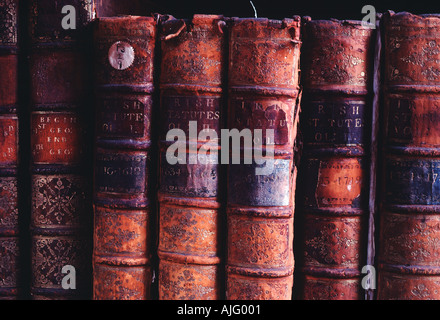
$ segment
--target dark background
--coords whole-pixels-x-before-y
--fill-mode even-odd
[[[263,0],[252,0],[259,17],[264,17],[272,19],[279,19],[291,17],[295,15],[304,16],[309,16],[313,19],[337,19],[360,20],[366,15],[361,13],[363,5],[373,5],[378,13],[392,10],[396,12],[407,11],[417,14],[430,13],[440,13],[440,0],[415,0],[411,1],[393,0]],[[177,18],[189,18],[194,14],[219,14],[229,17],[254,17],[254,12],[249,0],[100,0],[96,0],[98,16],[108,16],[120,14],[149,15],[155,13],[170,14]],[[29,102],[30,82],[28,75],[29,65],[28,66],[29,44],[26,36],[29,22],[26,18],[22,18],[20,24],[21,43],[19,84],[20,105],[28,106]],[[21,241],[26,245],[21,245],[24,262],[22,265],[29,267],[30,254],[28,245],[30,236],[28,230],[30,219],[30,185],[24,184],[21,191],[19,212],[26,212],[20,216],[21,234]],[[20,125],[20,145],[28,146],[21,149],[21,159],[25,165],[21,167],[19,174],[21,180],[30,182],[30,173],[28,169],[30,145],[30,136],[27,131],[30,126],[28,107],[24,107],[19,109]],[[20,17],[27,17],[30,0],[20,0]],[[24,283],[29,283],[30,270],[23,268]],[[316,308],[307,310],[309,316],[317,311]],[[23,291],[26,299],[28,290]],[[329,310],[328,305],[322,310]],[[168,310],[162,309],[162,314]],[[14,311],[20,310],[14,307]]]
[[[305,16],[310,16],[314,19],[329,19],[331,18],[353,20],[361,20],[364,16],[361,11],[364,5],[373,5],[378,13],[384,12],[390,10],[395,12],[406,11],[418,14],[429,13],[440,13],[440,1],[436,0],[413,0],[411,1],[393,0],[291,0],[252,0],[259,17],[264,17],[274,19],[280,19],[294,15]],[[150,14],[155,12],[165,14],[170,14],[177,18],[188,18],[195,14],[221,14],[228,17],[254,17],[254,12],[249,0],[140,0],[96,0],[102,4],[97,7],[106,7],[110,10],[123,5],[126,14]],[[113,13],[103,10],[101,16],[106,15],[110,15]],[[131,8],[127,7],[127,2],[129,2]],[[120,3],[116,6],[111,2]]]

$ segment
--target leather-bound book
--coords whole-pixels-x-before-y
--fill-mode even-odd
[[[18,191],[18,166],[19,162],[18,149],[18,44],[18,0],[0,0],[0,63],[2,67],[0,74],[0,131],[1,135],[0,144],[0,204],[0,259],[0,299],[15,299],[19,297],[19,284],[21,264],[20,253]]]
[[[303,98],[300,125],[303,138],[303,150],[301,158],[300,176],[302,187],[298,197],[295,250],[297,259],[296,297],[300,299],[350,300],[364,298],[361,282],[362,268],[366,264],[368,231],[369,203],[370,152],[372,101],[372,89],[374,53],[374,29],[362,25],[361,21],[314,20],[305,16],[303,26],[302,73]]]
[[[382,182],[380,211],[377,298],[381,300],[394,299],[414,300],[440,299],[440,183],[439,179],[440,173],[440,46],[439,42],[440,28],[440,15],[415,15],[405,12],[400,13],[386,12],[382,21],[383,41],[383,130]]]
[[[152,196],[152,177],[155,173],[152,160],[153,94],[153,79],[156,24],[154,17],[125,16],[120,17],[97,18],[94,33],[96,86],[96,118],[94,206],[93,298],[97,300],[146,300],[152,298],[153,267],[152,260],[154,245],[152,233],[154,229],[154,206],[155,200]]]
[[[252,136],[242,140],[239,146],[231,145],[228,171],[227,224],[226,299],[231,300],[291,300],[292,294],[294,263],[293,248],[293,234],[294,198],[297,172],[294,157],[294,151],[299,110],[299,89],[300,17],[293,17],[292,19],[274,20],[263,18],[233,18],[229,20],[228,125],[231,134],[234,129]],[[267,158],[263,159],[265,153]]]
[[[224,298],[223,255],[224,221],[224,175],[220,167],[219,141],[223,118],[224,92],[224,81],[226,66],[226,40],[225,23],[222,16],[210,15],[194,15],[192,19],[184,20],[171,18],[161,23],[160,113],[161,117],[160,132],[159,223],[158,253],[159,259],[159,300],[215,300]],[[180,143],[184,149],[177,156],[174,149],[176,144],[172,129],[180,129]],[[208,155],[200,156],[203,146],[209,141],[213,144]],[[212,130],[209,137],[202,134],[204,129]]]
[[[91,132],[90,95],[91,80],[89,66],[90,53],[87,51],[90,32],[87,25],[92,18],[92,5],[90,1],[68,1],[34,0],[30,2],[30,36],[31,40],[30,67],[30,83],[31,169],[31,260],[32,265],[31,294],[33,299],[83,299],[90,298],[91,290],[91,219],[92,215],[91,192],[91,161],[89,137]],[[68,13],[75,12],[75,29],[68,29],[63,21]]]

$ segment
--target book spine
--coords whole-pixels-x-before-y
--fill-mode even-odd
[[[298,296],[302,299],[362,299],[361,271],[366,262],[369,208],[369,185],[370,167],[369,162],[371,131],[373,63],[374,45],[373,29],[363,26],[360,21],[312,20],[308,17],[304,19],[303,31],[303,97],[301,121],[301,128],[303,135],[303,152],[301,160],[301,181],[304,181],[303,190],[298,204],[300,208],[297,223],[299,277],[298,284]]]
[[[152,154],[152,129],[154,101],[153,96],[154,89],[153,78],[156,31],[156,23],[153,17],[123,16],[125,17],[97,18],[94,35],[96,84],[96,118],[94,206],[93,299],[98,300],[143,300],[152,299],[153,265],[154,199],[152,195],[152,176],[155,172]]]
[[[30,62],[31,90],[30,94],[31,158],[31,260],[32,266],[31,293],[32,299],[81,299],[88,298],[90,294],[91,258],[89,233],[91,225],[91,165],[88,161],[91,157],[87,143],[90,132],[89,94],[90,80],[88,74],[88,65],[86,43],[89,39],[88,23],[92,18],[92,4],[88,1],[69,1],[33,0],[30,4],[30,31],[31,47]],[[65,30],[61,24],[64,16],[62,12],[64,5],[72,5],[76,13],[76,29]]]
[[[440,257],[438,253],[438,244],[440,240],[440,182],[438,178],[440,171],[440,131],[438,126],[440,114],[439,106],[440,98],[440,77],[438,71],[440,67],[440,50],[438,38],[440,31],[440,15],[419,16],[408,13],[400,13],[386,12],[383,18],[383,68],[384,72],[383,93],[383,132],[384,136],[382,169],[383,173],[380,210],[379,241],[379,263],[377,291],[377,299],[383,300],[394,299],[414,300],[440,299]]]
[[[240,145],[240,150],[232,145],[231,156],[240,157],[239,161],[233,159],[228,170],[227,226],[228,232],[227,242],[226,295],[227,300],[243,299],[248,300],[288,300],[292,298],[294,262],[293,251],[293,230],[294,198],[296,182],[296,166],[294,160],[294,145],[296,137],[299,106],[299,89],[300,17],[280,21],[267,19],[235,18],[230,19],[229,39],[228,126],[229,130],[236,129],[243,133],[247,129],[255,136],[260,129],[261,137],[252,136],[251,140],[262,142],[251,146]],[[274,155],[265,159],[266,172],[258,172],[262,165],[258,156],[272,146]],[[272,130],[273,136],[268,135]]]
[[[161,116],[160,144],[159,213],[159,234],[158,245],[159,267],[159,300],[184,300],[188,299],[209,300],[224,299],[223,276],[223,247],[221,239],[224,235],[224,196],[221,191],[224,184],[224,175],[219,164],[219,140],[224,114],[224,78],[226,66],[226,35],[223,30],[225,24],[222,16],[208,15],[196,15],[190,20],[169,19],[161,24],[160,112]],[[169,159],[175,153],[168,150],[174,146],[174,136],[171,140],[166,137],[170,129],[178,129],[184,140],[178,139],[184,149],[179,155],[179,162],[173,164]],[[209,142],[213,143],[208,156],[200,157],[199,153],[203,145]],[[211,129],[210,139],[199,134],[204,129]]]
[[[21,261],[19,217],[18,194],[18,167],[19,163],[18,142],[19,135],[18,108],[18,14],[19,0],[0,0],[0,63],[2,67],[0,74],[0,130],[2,138],[0,142],[0,203],[2,203],[0,210],[0,262],[0,300],[7,299],[19,299]]]

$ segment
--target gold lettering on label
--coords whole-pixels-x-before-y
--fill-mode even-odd
[[[356,128],[363,127],[362,119],[360,118],[356,118],[355,121],[355,126]]]
[[[72,153],[72,149],[49,149],[49,154],[52,155],[71,155]]]
[[[359,106],[353,106],[353,115],[358,115],[359,113]]]
[[[50,116],[40,116],[38,122],[42,124],[57,123],[57,124],[61,123],[68,124],[75,124],[77,121],[77,117],[73,116],[69,117],[67,116],[63,117],[57,116],[54,117]]]
[[[11,136],[12,132],[13,134],[15,130],[14,126],[8,126],[6,130],[3,131],[3,136],[6,137]]]
[[[341,106],[339,109],[339,114],[341,115],[345,115],[346,113],[346,106]]]
[[[318,126],[319,120],[320,119],[315,118],[313,119],[311,119],[309,120],[312,126],[316,128]],[[332,127],[332,124],[331,125]]]
[[[67,142],[67,138],[65,137],[54,137],[48,136],[47,138],[47,142],[50,143],[63,143]]]
[[[214,107],[214,99],[210,98],[208,98],[207,101],[207,107]]]
[[[122,167],[124,168],[118,167],[111,167],[103,166],[103,171],[105,175],[113,176],[117,175],[130,176],[139,176],[143,170],[139,167]]]

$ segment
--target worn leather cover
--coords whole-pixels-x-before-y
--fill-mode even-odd
[[[300,41],[300,17],[280,21],[263,18],[233,18],[229,20],[229,37],[228,129],[250,129],[253,135],[258,128],[263,132],[260,151],[264,151],[270,142],[274,146],[274,158],[266,161],[273,165],[273,170],[264,175],[256,175],[256,168],[259,167],[254,159],[247,159],[244,150],[232,150],[232,154],[240,151],[240,164],[229,163],[228,171],[227,226],[226,299],[231,300],[291,300],[292,294],[294,263],[293,250],[293,232],[294,198],[296,182],[296,167],[294,159],[294,151],[299,110],[299,67]],[[274,129],[274,141],[269,141],[265,134],[268,129]],[[253,146],[254,156],[257,147]]]
[[[20,281],[21,259],[21,243],[19,237],[19,217],[18,194],[18,166],[19,162],[18,151],[18,103],[17,99],[18,87],[18,10],[19,0],[0,0],[0,7],[0,61],[2,68],[0,74],[0,131],[1,135],[0,144],[0,204],[0,259],[0,299],[14,299],[19,298],[19,289],[24,284]]]
[[[189,121],[197,121],[197,136],[203,128],[211,128],[220,138],[220,130],[223,126],[224,114],[224,80],[226,68],[226,34],[223,17],[214,15],[194,15],[192,19],[185,20],[170,18],[162,23],[160,38],[161,42],[160,107],[161,120],[160,136],[159,219],[159,238],[158,245],[159,267],[159,300],[216,300],[224,298],[224,262],[223,258],[225,233],[224,228],[224,173],[219,163],[219,151],[216,146],[206,162],[201,162],[196,153],[207,140],[197,137],[190,137]],[[167,132],[174,128],[179,128],[186,134],[186,164],[170,164],[166,158],[167,149],[173,143],[165,141]],[[196,156],[196,161],[191,164],[189,158]]]
[[[156,171],[153,167],[152,157],[153,89],[153,79],[156,33],[156,23],[154,18],[148,17],[124,16],[125,17],[99,18],[96,22],[94,35],[96,80],[96,120],[94,206],[94,247],[93,298],[97,300],[143,300],[152,299],[154,232],[154,199],[152,193],[152,176]]]
[[[31,295],[33,299],[86,299],[91,297],[91,219],[92,215],[91,196],[91,159],[89,139],[93,122],[90,113],[90,79],[88,53],[85,48],[90,47],[88,24],[92,18],[92,3],[87,1],[69,1],[33,0],[30,4],[30,63],[31,89],[30,93],[31,111],[30,117],[31,179]],[[62,9],[64,5],[73,5],[76,9],[77,24],[75,30],[63,30],[61,23],[63,16]],[[61,285],[65,276],[73,276],[72,271],[62,273],[64,266],[72,266],[75,270],[75,289],[66,289]]]
[[[440,220],[439,180],[440,166],[440,132],[438,122],[440,112],[438,106],[440,87],[439,69],[440,65],[440,50],[438,38],[440,31],[440,15],[415,15],[408,13],[386,12],[383,18],[383,67],[384,73],[383,130],[384,138],[382,180],[379,234],[379,264],[377,290],[377,298],[381,300],[394,299],[415,300],[440,299],[440,258],[438,249]]]
[[[302,299],[347,300],[364,298],[361,283],[361,269],[366,264],[369,207],[369,197],[370,155],[369,148],[371,136],[372,92],[374,45],[374,30],[363,26],[360,21],[314,20],[306,17],[303,25],[302,76],[304,93],[302,107],[301,128],[303,135],[303,149],[300,178],[303,186],[298,203],[300,207],[296,226],[297,234],[296,246],[298,257],[297,298]]]

